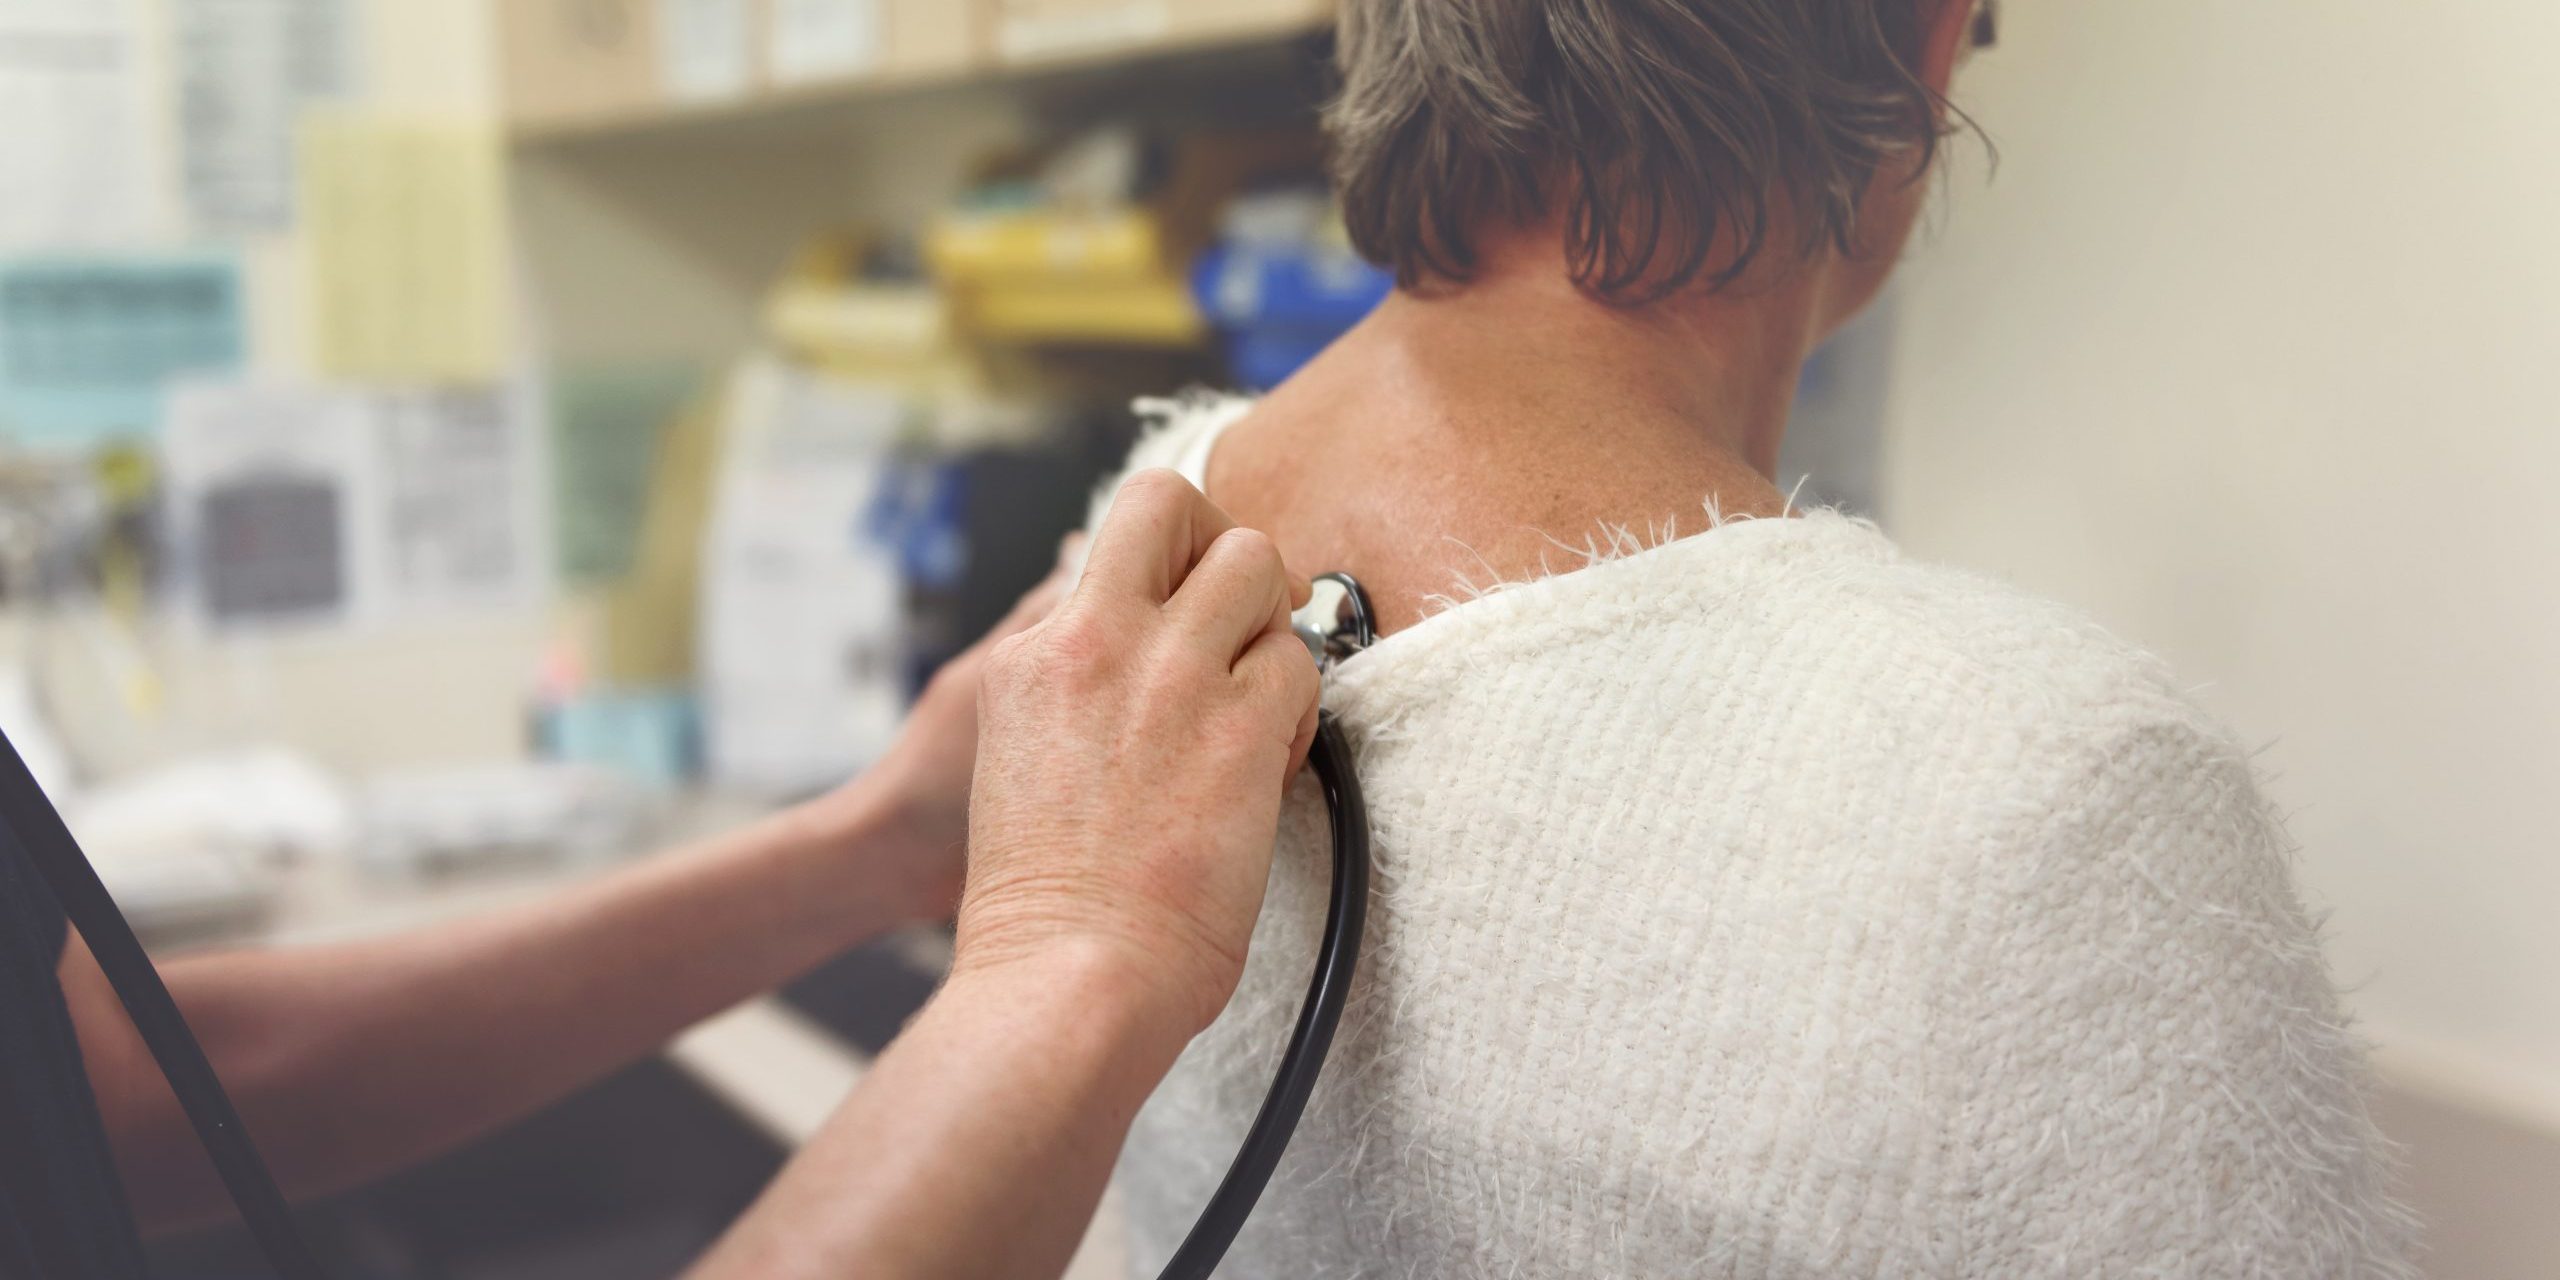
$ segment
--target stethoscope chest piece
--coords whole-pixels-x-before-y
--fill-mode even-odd
[[[1308,648],[1321,673],[1329,674],[1338,662],[1372,645],[1376,639],[1374,615],[1367,596],[1356,579],[1345,573],[1331,572],[1313,578],[1310,603],[1292,613],[1292,630]]]

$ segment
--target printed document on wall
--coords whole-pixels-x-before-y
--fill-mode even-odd
[[[355,32],[348,0],[175,0],[172,19],[179,88],[183,191],[195,228],[216,234],[280,230],[292,220],[296,116],[306,104],[343,96],[354,88]]]
[[[375,394],[373,411],[380,509],[376,528],[383,608],[408,612],[527,602],[539,591],[544,559],[538,484],[539,442],[520,396],[502,388],[443,388]]]
[[[148,122],[153,101],[146,78],[139,0],[0,0],[0,249],[75,248],[128,245],[150,239],[167,228],[165,185],[158,180],[159,134]]]
[[[335,111],[308,117],[301,138],[301,212],[308,240],[313,330],[320,369],[333,376],[370,381],[493,382],[505,363],[502,181],[497,137],[487,126],[392,120]]]

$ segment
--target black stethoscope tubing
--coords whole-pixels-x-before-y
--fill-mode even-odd
[[[1159,1275],[1159,1280],[1206,1280],[1243,1225],[1276,1168],[1309,1099],[1339,1023],[1356,966],[1364,926],[1370,872],[1369,829],[1365,803],[1342,731],[1329,712],[1322,715],[1308,759],[1321,784],[1329,811],[1332,842],[1332,887],[1324,932],[1310,986],[1275,1079],[1230,1168],[1185,1239]]]
[[[79,932],[167,1080],[248,1228],[282,1280],[324,1280],[324,1275],[297,1228],[285,1200],[203,1052],[133,931],[4,731],[0,734],[0,838],[16,839],[51,888],[68,921]]]

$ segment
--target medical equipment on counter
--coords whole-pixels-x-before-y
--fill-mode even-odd
[[[440,767],[378,776],[361,790],[354,808],[355,855],[368,870],[400,877],[422,877],[456,867],[492,862],[562,859],[596,862],[633,847],[660,807],[634,779],[613,769],[583,764],[536,762]]]
[[[0,731],[0,820],[22,845],[91,951],[171,1087],[248,1227],[282,1280],[319,1280],[324,1275],[295,1226],[284,1197],[250,1139],[214,1070],[123,915],[6,733]],[[1322,713],[1309,755],[1331,814],[1333,885],[1324,933],[1305,1004],[1283,1054],[1277,1077],[1226,1176],[1162,1274],[1163,1280],[1197,1280],[1209,1275],[1234,1239],[1273,1173],[1311,1094],[1342,1014],[1365,925],[1369,869],[1369,822],[1346,739],[1330,713]],[[1292,627],[1323,672],[1375,641],[1373,615],[1358,582],[1343,573],[1319,576],[1310,604],[1292,616]]]

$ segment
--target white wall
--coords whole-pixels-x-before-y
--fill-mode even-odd
[[[2412,5],[2373,0],[2148,0],[2008,5],[2000,46],[1969,66],[1957,94],[1999,145],[2000,167],[1986,184],[1980,147],[1962,142],[1941,208],[1905,276],[1883,481],[1886,522],[1917,553],[1991,570],[2086,608],[2122,634],[2165,653],[2254,744],[2291,823],[2309,896],[2334,909],[2332,955],[2392,1070],[2560,1128],[2560,501],[2560,6],[2541,0]]]

